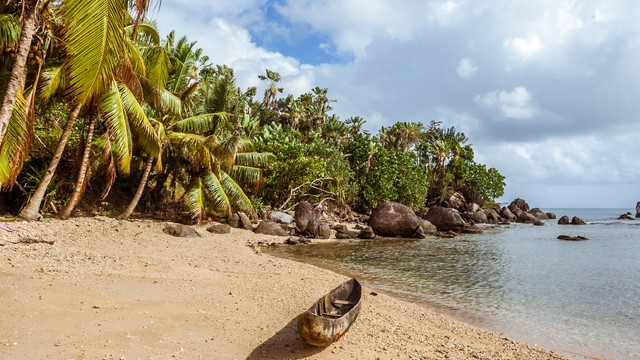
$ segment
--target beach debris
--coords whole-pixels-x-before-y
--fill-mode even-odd
[[[559,235],[557,238],[557,239],[562,240],[573,241],[577,241],[588,240],[588,238],[583,236],[575,236],[563,235]]]
[[[9,232],[14,232],[19,231],[19,230],[8,225],[3,223],[0,223],[0,229],[2,229]]]

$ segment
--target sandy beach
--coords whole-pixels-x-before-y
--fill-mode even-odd
[[[163,233],[164,222],[145,220],[122,221],[99,216],[63,221],[52,219],[29,223],[6,219],[1,222],[18,231],[0,230],[0,356],[5,359],[323,359],[563,359],[561,355],[508,339],[504,335],[488,332],[430,311],[424,307],[365,289],[361,315],[348,333],[337,342],[325,348],[308,346],[297,334],[295,318],[321,296],[347,278],[341,275],[309,265],[270,256],[261,252],[257,242],[281,242],[286,239],[235,229],[225,235],[209,234],[204,226],[194,227],[202,237],[180,238]]]

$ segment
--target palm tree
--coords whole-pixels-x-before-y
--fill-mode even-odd
[[[127,2],[119,0],[94,1],[90,0],[66,0],[61,4],[59,11],[65,25],[63,31],[67,57],[61,69],[66,76],[58,76],[58,80],[66,78],[65,86],[73,108],[70,114],[53,157],[43,179],[25,207],[18,216],[27,220],[37,219],[40,206],[47,188],[54,174],[76,120],[82,109],[89,109],[100,101],[103,95],[112,89],[115,70],[121,63],[123,54],[126,54],[126,39],[124,30],[128,13],[128,4],[138,11],[148,8],[148,0],[138,0]],[[81,188],[88,164],[83,161],[72,199],[69,203],[77,202]],[[90,147],[92,142],[86,141],[86,147]],[[63,212],[66,217],[70,210]],[[88,155],[82,157],[88,161]],[[85,147],[85,155],[89,151]]]
[[[27,61],[31,44],[38,27],[38,18],[41,11],[49,4],[49,0],[42,1],[38,0],[24,0],[22,1],[8,1],[7,3],[15,15],[19,15],[18,17],[21,23],[20,36],[16,46],[15,58],[13,62],[11,73],[4,95],[2,105],[0,109],[0,144],[2,143],[9,126],[10,119],[19,94],[23,91],[26,79],[27,71],[26,72]],[[6,24],[11,28],[15,28],[9,19]],[[12,30],[8,33],[16,36],[16,31]],[[6,16],[14,14],[3,14]]]

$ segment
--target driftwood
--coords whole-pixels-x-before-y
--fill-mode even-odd
[[[294,196],[297,196],[302,189],[310,190],[314,190],[320,193],[316,194],[312,194],[306,193],[299,195],[308,198],[322,198],[316,206],[320,205],[326,201],[338,201],[335,199],[339,198],[339,193],[326,190],[320,187],[325,181],[329,181],[336,182],[336,178],[324,177],[326,178],[318,178],[310,182],[304,183],[296,187],[291,190],[289,195],[280,207],[277,208],[278,211],[287,211],[292,209],[295,205],[295,204],[286,209],[284,209]]]

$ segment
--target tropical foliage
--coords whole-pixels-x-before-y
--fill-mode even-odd
[[[443,204],[453,192],[461,192],[470,200],[482,204],[492,201],[503,194],[504,178],[497,170],[475,162],[473,150],[464,134],[437,122],[401,122],[380,129],[375,136],[364,130],[366,120],[357,116],[344,120],[333,114],[329,89],[317,87],[295,97],[280,86],[281,75],[268,69],[257,76],[264,91],[238,88],[232,68],[212,64],[197,44],[172,32],[162,39],[154,23],[143,21],[150,1],[31,0],[0,5],[0,89],[4,98],[0,118],[0,205],[28,220],[39,218],[41,212],[68,218],[79,204],[82,209],[99,209],[126,219],[137,210],[141,212],[178,210],[199,223],[210,217],[226,217],[239,210],[255,217],[260,209],[288,209],[303,199],[335,209],[367,212],[384,200],[398,201],[417,208]]]

